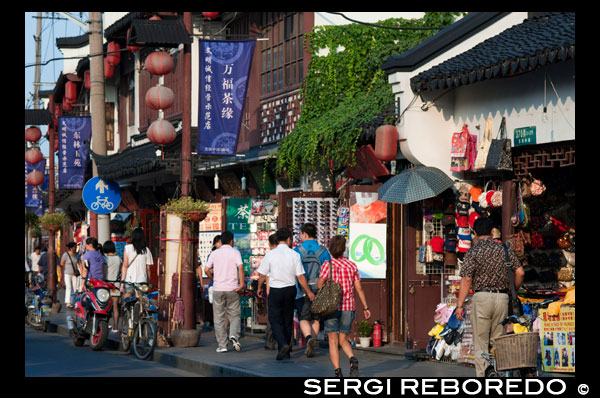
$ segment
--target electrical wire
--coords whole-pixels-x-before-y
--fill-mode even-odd
[[[575,131],[575,127],[569,121],[564,113],[560,104],[560,100],[561,100],[559,95],[549,74],[546,71],[546,76],[547,76],[549,81],[550,81],[551,86],[557,97],[557,106],[566,123]]]
[[[443,27],[399,27],[387,26],[360,21],[352,19],[340,12],[325,12],[331,14],[338,15],[351,22],[365,25],[377,28],[382,28],[396,30],[440,30],[445,28]]]

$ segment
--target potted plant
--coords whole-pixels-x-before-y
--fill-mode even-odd
[[[207,216],[209,209],[209,203],[201,200],[195,200],[189,196],[176,199],[170,199],[166,204],[162,206],[162,210],[173,213],[184,220],[195,222],[200,222]]]
[[[58,213],[47,213],[41,216],[40,216],[39,220],[40,224],[43,228],[48,230],[53,233],[55,232],[70,221],[69,217],[63,213]]]
[[[358,332],[361,347],[369,347],[370,345],[371,338],[373,331],[373,327],[374,327],[372,323],[365,320],[361,320],[357,328],[357,334]]]

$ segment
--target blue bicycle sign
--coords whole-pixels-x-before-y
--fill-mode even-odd
[[[121,195],[120,188],[116,182],[107,180],[103,180],[98,177],[94,177],[86,183],[83,189],[82,196],[84,203],[89,210],[97,214],[107,214],[117,208],[120,203]]]

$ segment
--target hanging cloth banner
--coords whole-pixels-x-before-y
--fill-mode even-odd
[[[221,155],[230,156],[236,153],[246,94],[250,69],[256,43],[256,40],[234,41],[208,41],[200,40],[200,75],[199,90],[200,96],[198,116],[198,132],[197,153],[207,155]]]
[[[84,141],[91,141],[91,117],[87,116],[67,117],[60,116],[58,119],[59,161],[59,189],[82,189],[84,185],[84,177],[86,164],[88,157],[88,150]]]
[[[26,179],[28,174],[35,170],[39,171],[43,173],[45,172],[46,159],[44,157],[41,161],[33,165],[25,161],[25,207],[38,208],[41,204],[42,199],[40,187],[27,184]],[[48,177],[44,176],[44,180]]]

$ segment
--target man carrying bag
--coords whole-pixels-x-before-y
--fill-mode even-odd
[[[461,282],[456,314],[458,320],[463,322],[464,318],[463,306],[469,291],[472,287],[474,294],[471,301],[471,320],[473,328],[473,341],[476,373],[477,377],[484,377],[486,366],[486,361],[480,354],[489,352],[490,345],[494,344],[495,339],[501,336],[504,331],[503,325],[497,325],[507,317],[509,309],[511,282],[505,264],[510,263],[514,278],[515,292],[520,288],[524,278],[524,271],[517,257],[512,249],[507,248],[509,261],[506,260],[505,250],[502,244],[494,242],[492,238],[493,221],[486,217],[480,217],[474,223],[474,231],[479,240],[465,255],[463,264],[460,271]]]

